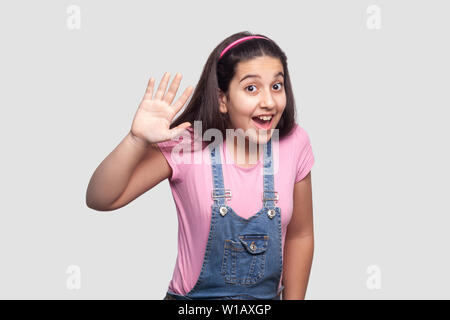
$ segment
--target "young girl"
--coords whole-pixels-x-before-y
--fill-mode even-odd
[[[149,82],[146,92],[134,118],[130,132],[93,173],[87,189],[86,202],[89,208],[103,211],[114,210],[124,206],[168,177],[178,216],[178,254],[173,276],[164,299],[282,299],[300,299],[304,299],[311,267],[314,248],[311,179],[311,170],[314,160],[308,135],[295,121],[295,104],[285,54],[274,41],[265,36],[242,32],[233,35],[221,42],[209,56],[191,100],[178,118],[172,121],[191,95],[194,88],[190,85],[172,105],[181,81],[181,74],[177,74],[166,92],[170,74],[166,72],[155,93],[153,77]],[[209,129],[221,133],[221,138],[213,143],[201,142],[200,147],[189,149],[183,148],[203,137],[205,141]],[[175,159],[182,153],[183,161]]]

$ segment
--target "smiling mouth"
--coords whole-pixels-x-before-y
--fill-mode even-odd
[[[265,130],[270,129],[272,125],[273,119],[274,121],[274,116],[272,116],[270,120],[265,120],[267,121],[261,120],[261,119],[257,117],[253,117],[252,120],[255,125],[259,128]]]

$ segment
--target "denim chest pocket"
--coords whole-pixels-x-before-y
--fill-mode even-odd
[[[268,246],[269,236],[265,234],[245,234],[238,236],[239,241],[225,240],[224,246],[224,250],[221,273],[224,277],[226,283],[232,284],[249,285],[257,283],[264,275],[265,267],[266,253]]]

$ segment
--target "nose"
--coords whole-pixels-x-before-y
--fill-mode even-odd
[[[275,107],[275,101],[273,98],[272,94],[269,89],[268,91],[263,92],[260,105],[264,108],[271,108]]]

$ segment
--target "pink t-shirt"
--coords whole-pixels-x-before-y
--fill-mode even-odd
[[[160,149],[172,169],[172,175],[169,182],[177,211],[178,221],[178,253],[172,279],[169,285],[169,290],[177,294],[185,295],[193,288],[200,274],[209,233],[210,225],[212,200],[211,195],[213,185],[210,155],[210,150],[207,146],[202,150],[192,150],[186,164],[176,155],[172,158],[171,151],[177,144],[183,140],[181,136],[176,141],[172,140],[158,143]],[[310,171],[314,163],[314,159],[308,133],[296,124],[290,134],[272,142],[272,146],[274,166],[274,186],[279,195],[279,200],[276,205],[281,208],[282,239],[283,249],[287,227],[292,216],[294,184],[304,178]],[[235,210],[237,214],[246,219],[257,213],[263,206],[262,198],[263,184],[263,155],[261,151],[257,164],[247,168],[236,165],[224,142],[220,148],[223,175],[225,188],[232,190],[232,198],[227,204]],[[184,152],[178,150],[175,154],[183,156]]]

